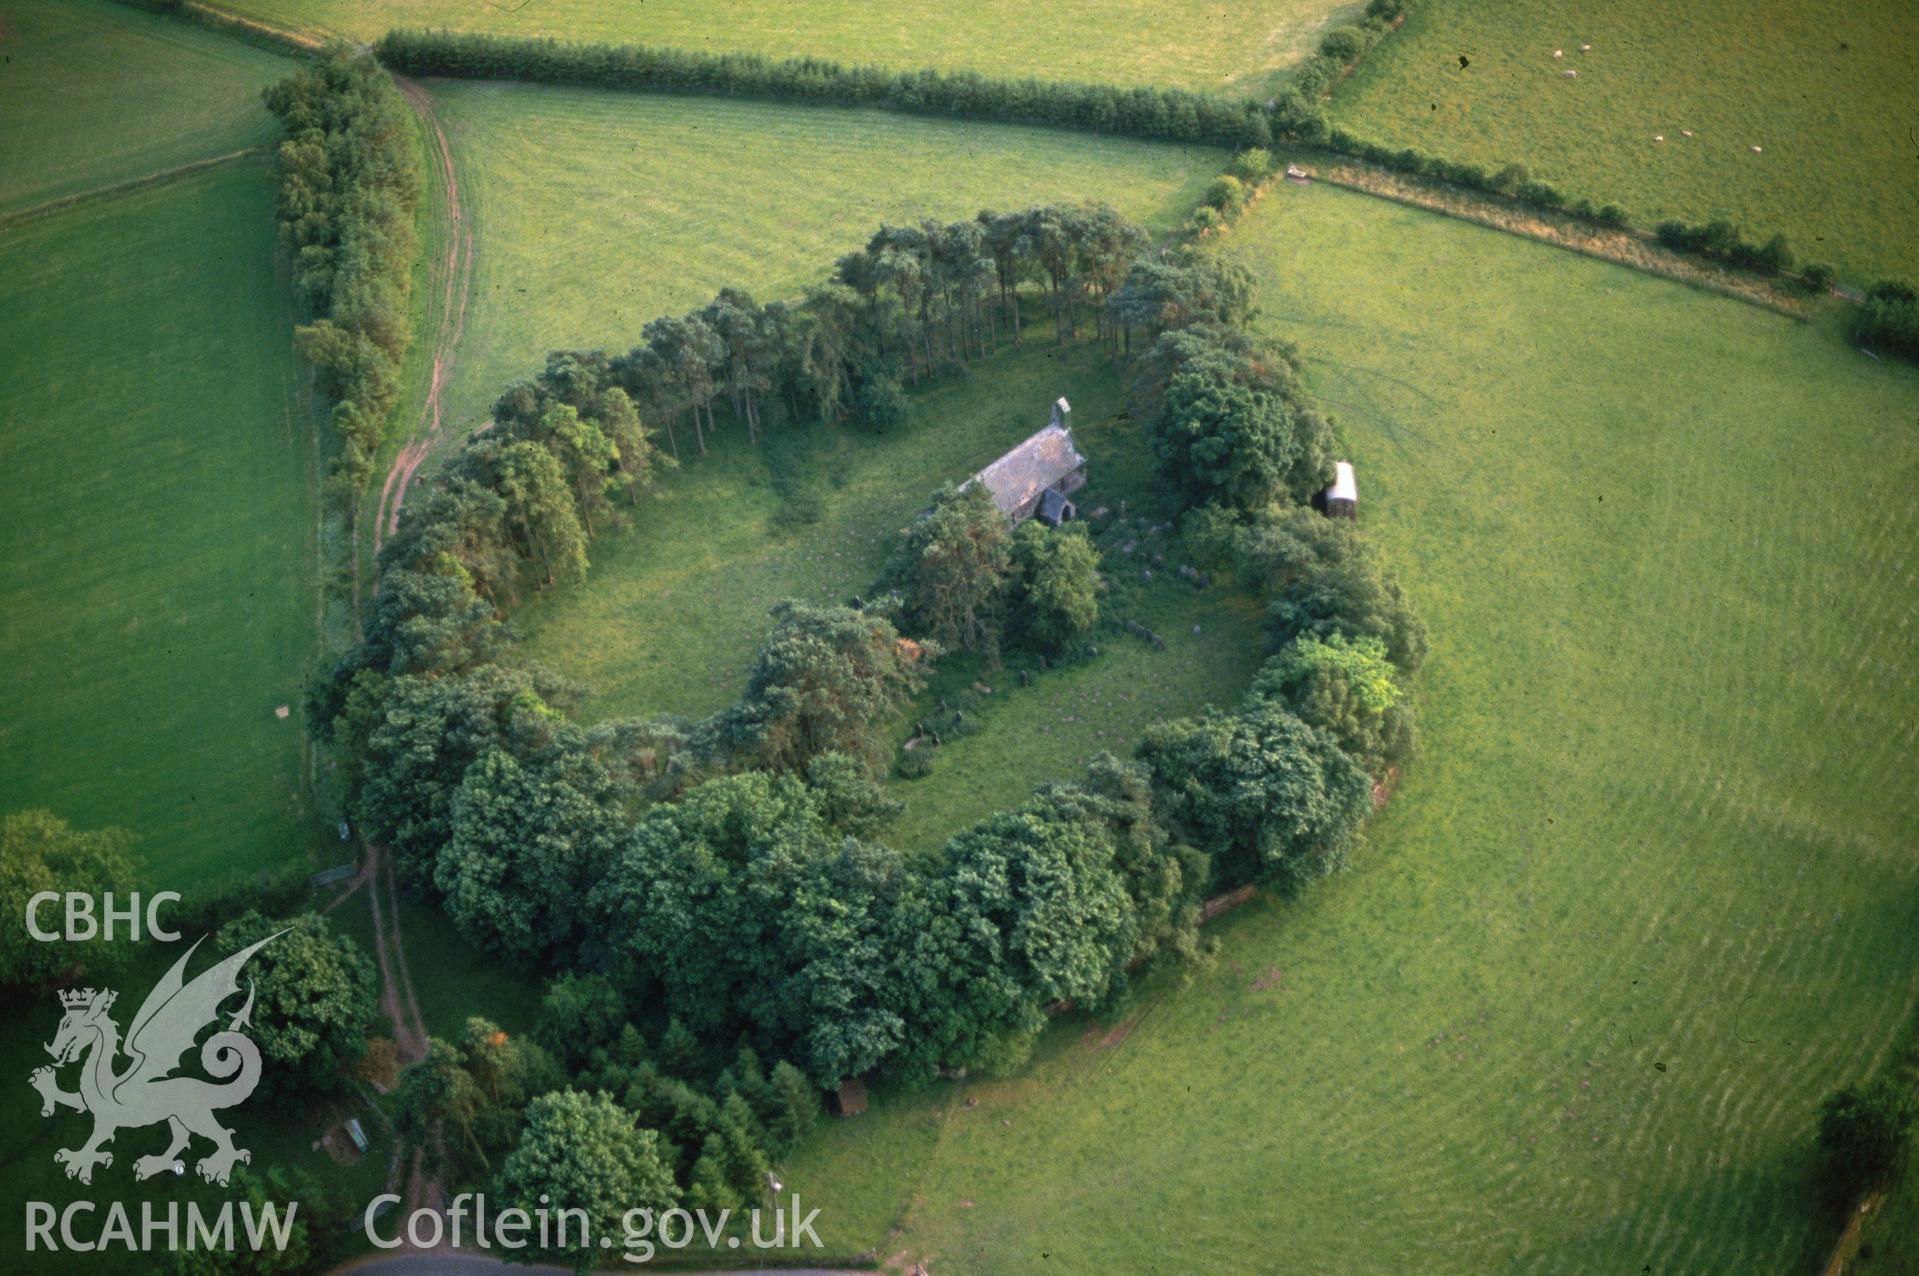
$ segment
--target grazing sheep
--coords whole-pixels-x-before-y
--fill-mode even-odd
[[[1555,49],[1552,54],[1553,59],[1558,59],[1563,57],[1563,50]]]
[[[1693,131],[1689,129],[1682,129],[1682,136],[1689,138],[1693,137],[1694,135]]]
[[[1582,43],[1579,47],[1579,51],[1582,53],[1590,52],[1593,46],[1589,43]]]
[[[1653,139],[1656,143],[1662,143],[1665,139],[1663,135],[1655,135]]]
[[[1569,68],[1561,72],[1562,78],[1573,79],[1577,78],[1577,71]]]
[[[1750,148],[1753,153],[1757,154],[1762,153],[1762,147],[1758,145],[1754,145]]]

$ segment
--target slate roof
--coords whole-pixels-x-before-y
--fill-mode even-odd
[[[1068,429],[1058,425],[1048,425],[980,471],[974,479],[985,486],[1002,512],[1012,516],[1031,502],[1045,490],[1086,464],[1086,459],[1078,450]]]

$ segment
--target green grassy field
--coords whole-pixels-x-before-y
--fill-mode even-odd
[[[177,20],[102,0],[0,0],[0,137],[0,213],[136,178],[153,172],[275,140],[276,126],[260,100],[261,89],[293,70],[289,60]]]
[[[1229,17],[1201,0],[1105,0],[1074,6],[1034,6],[1014,0],[984,0],[959,6],[909,0],[880,7],[843,0],[794,0],[774,5],[745,0],[651,0],[643,5],[614,0],[550,0],[519,6],[448,0],[225,0],[226,9],[287,27],[374,39],[390,29],[416,27],[608,42],[636,42],[703,50],[755,52],[778,57],[804,55],[892,67],[937,66],[1000,75],[1264,92],[1315,46],[1322,31],[1364,8],[1361,3],[1326,0],[1262,0]]]
[[[986,206],[1011,207],[1057,199],[1101,198],[1156,227],[1178,219],[1222,161],[1217,151],[1082,138],[1038,129],[983,129],[866,113],[560,90],[454,83],[433,85],[436,111],[447,130],[476,239],[474,285],[449,391],[449,421],[461,431],[480,421],[506,382],[535,371],[549,348],[585,345],[624,349],[652,316],[701,303],[726,284],[743,285],[764,298],[795,294],[886,219],[968,216]],[[597,544],[589,583],[522,609],[529,653],[584,681],[593,691],[582,716],[654,712],[709,713],[735,696],[776,602],[791,596],[841,600],[870,584],[892,535],[943,480],[968,473],[1043,422],[1044,405],[1063,392],[1108,414],[1119,406],[1110,378],[1077,353],[1063,366],[1038,347],[993,374],[921,395],[920,416],[938,425],[889,441],[839,431],[808,433],[806,452],[753,453],[729,433],[711,458],[695,459],[669,479],[632,534]],[[1047,746],[1052,725],[1024,712],[1008,712],[1008,735],[1025,746],[983,773],[969,760],[908,789],[908,835],[936,839],[953,821],[997,809],[1008,773]],[[772,482],[778,468],[837,476],[820,526],[791,526],[781,508],[795,497]],[[1233,679],[1233,664],[1168,662],[1170,700],[1141,699],[1139,712],[1201,701]],[[1087,694],[1138,694],[1139,653],[1130,653],[1081,688]],[[1058,724],[1074,741],[1055,774],[1075,770],[1097,723]],[[746,200],[741,189],[794,191],[783,200]]]
[[[1909,1173],[1880,1208],[1863,1226],[1857,1267],[1850,1269],[1864,1276],[1912,1276],[1919,1271],[1919,1179]]]
[[[286,289],[275,273],[271,173],[265,160],[252,160],[17,227],[0,235],[0,345],[11,373],[0,381],[0,466],[7,475],[0,519],[0,788],[9,809],[45,805],[78,827],[122,826],[137,834],[144,879],[182,891],[307,856],[315,835],[302,794],[302,730],[296,707],[314,645],[312,555],[314,440],[300,404]]]
[[[746,287],[764,300],[791,295],[829,273],[837,256],[862,245],[882,220],[968,217],[987,206],[1008,207],[1066,199],[1105,199],[1133,218],[1162,226],[1184,215],[1224,161],[1220,152],[1020,128],[990,129],[869,112],[788,107],[535,87],[450,82],[433,85],[435,104],[451,141],[464,203],[477,233],[472,298],[450,388],[449,420],[462,431],[481,421],[507,381],[536,372],[550,349],[585,346],[625,350],[656,315],[703,304],[723,286]]]
[[[998,356],[965,379],[915,395],[912,423],[892,436],[816,427],[775,439],[756,453],[731,429],[711,456],[693,460],[665,481],[629,531],[595,545],[589,579],[528,604],[515,617],[529,638],[520,651],[584,683],[592,691],[581,720],[664,712],[704,716],[735,699],[770,624],[768,610],[786,597],[833,603],[867,591],[895,539],[939,484],[969,475],[1045,422],[1043,407],[1063,393],[1075,404],[1075,431],[1093,463],[1084,508],[1129,499],[1136,508],[1149,490],[1136,431],[1113,419],[1124,399],[1105,362],[1085,347],[1058,355],[1041,329],[1023,351]],[[909,811],[888,837],[904,845],[935,844],[966,824],[1011,804],[1041,780],[1073,776],[1100,747],[1121,750],[1147,722],[1238,698],[1261,655],[1255,612],[1247,601],[1217,590],[1201,597],[1163,572],[1137,614],[1169,637],[1166,653],[1117,635],[1094,660],[1049,672],[1025,689],[1008,673],[979,673],[970,662],[962,682],[984,675],[997,692],[981,710],[982,730],[939,749],[933,776],[894,787]],[[817,522],[794,522],[795,504],[817,501]]]
[[[892,1102],[813,1141],[785,1176],[827,1219],[838,1248],[927,1257],[935,1270],[1208,1270],[1749,1272],[1806,1270],[1832,1239],[1802,1182],[1818,1098],[1890,1060],[1919,1005],[1919,795],[1913,746],[1919,696],[1910,632],[1919,525],[1907,496],[1919,474],[1919,373],[1861,358],[1838,338],[1836,317],[1813,326],[1481,229],[1320,186],[1279,188],[1243,223],[1226,249],[1260,273],[1266,327],[1303,344],[1314,391],[1341,416],[1361,478],[1363,519],[1397,566],[1435,636],[1423,692],[1424,750],[1348,871],[1297,905],[1258,904],[1218,924],[1220,963],[1189,986],[1155,985],[1126,1029],[1063,1023],[1021,1074]]]
[[[1336,92],[1333,116],[1368,138],[1491,166],[1517,160],[1576,197],[1619,202],[1641,226],[1672,217],[1700,221],[1723,215],[1760,234],[1784,233],[1801,259],[1834,263],[1844,278],[1866,282],[1888,274],[1919,277],[1919,201],[1913,190],[1919,150],[1911,132],[1919,111],[1919,27],[1903,0],[1769,0],[1753,6],[1720,0],[1677,6],[1646,0],[1430,0]]]

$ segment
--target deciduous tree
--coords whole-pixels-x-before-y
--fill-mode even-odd
[[[31,897],[44,892],[77,892],[99,897],[110,891],[123,896],[131,879],[131,836],[121,829],[77,831],[45,809],[28,809],[0,818],[0,913],[12,928],[13,940],[0,948],[0,986],[30,987],[50,981],[76,963],[97,974],[103,962],[111,962],[117,946],[100,937],[56,943],[35,942],[26,935],[25,922]],[[45,929],[63,929],[64,921],[56,916],[57,908],[44,908],[40,924]]]
[[[677,1205],[681,1195],[663,1158],[659,1135],[652,1129],[636,1129],[631,1116],[604,1093],[589,1094],[567,1089],[535,1099],[528,1108],[525,1130],[518,1145],[505,1159],[494,1182],[494,1194],[503,1208],[518,1207],[532,1216],[538,1211],[582,1211],[587,1221],[588,1235],[569,1234],[566,1243],[524,1251],[528,1257],[569,1260],[589,1265],[604,1252],[596,1245],[600,1237],[622,1235],[622,1218],[629,1210],[646,1209],[657,1215]]]
[[[263,1057],[260,1090],[284,1104],[298,1104],[311,1096],[337,1093],[347,1070],[366,1054],[366,1035],[378,1021],[378,976],[371,961],[355,939],[334,930],[324,915],[308,912],[281,923],[249,911],[220,929],[209,947],[217,953],[232,953],[284,930],[249,960],[244,974],[255,996],[251,1033]]]

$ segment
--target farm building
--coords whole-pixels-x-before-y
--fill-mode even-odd
[[[1056,404],[1052,422],[973,476],[991,494],[996,504],[1015,524],[1037,517],[1048,526],[1057,526],[1076,517],[1076,507],[1067,497],[1086,483],[1086,458],[1080,453],[1064,420],[1069,409],[1063,398]]]
[[[1324,492],[1324,511],[1328,517],[1356,518],[1358,496],[1353,466],[1348,461],[1337,461],[1335,480]]]

